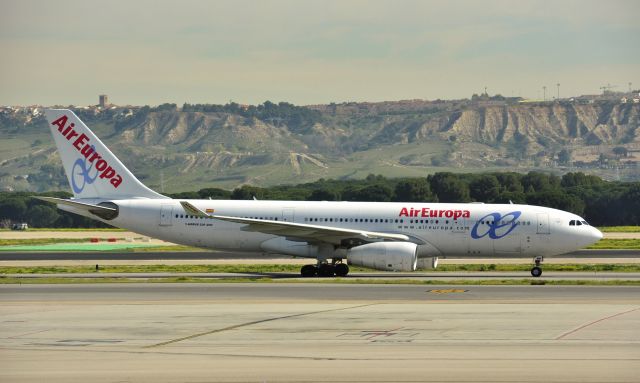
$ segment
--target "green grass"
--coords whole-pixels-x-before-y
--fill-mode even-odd
[[[30,228],[25,231],[40,231],[49,232],[47,231],[56,232],[114,232],[126,232],[126,229],[116,228]],[[0,230],[1,231],[12,231],[14,230],[4,228]],[[22,231],[15,231],[18,232],[24,232]]]
[[[602,232],[607,233],[640,233],[640,226],[611,226],[609,227],[601,227],[597,228]]]
[[[136,252],[196,252],[210,251],[209,250],[201,248],[194,247],[181,245],[168,245],[166,246],[162,245],[157,246],[152,246],[136,248],[131,249],[131,251]]]
[[[89,242],[91,238],[35,238],[33,239],[0,239],[0,246],[20,246],[45,245],[63,243],[74,243]]]
[[[598,242],[586,248],[588,249],[640,249],[640,239],[614,239],[604,238]]]
[[[180,265],[159,265],[101,265],[99,272],[106,273],[273,273],[277,272],[292,273],[298,273],[301,265],[287,264],[256,264]],[[95,273],[95,265],[82,265],[80,266],[0,266],[0,274],[54,274]],[[543,267],[544,271],[583,272],[640,272],[640,264],[548,264]],[[525,264],[453,264],[449,265],[441,265],[435,270],[429,270],[425,272],[490,272],[494,271],[505,272],[526,272],[531,269],[531,265]],[[374,270],[351,266],[351,272],[377,272]],[[385,272],[377,271],[382,274]]]
[[[331,279],[290,279],[286,280],[267,278],[202,278],[180,277],[155,278],[151,279],[127,278],[20,278],[0,276],[0,284],[71,284],[88,283],[92,284],[99,283],[289,283],[293,284],[302,283],[356,284],[415,285],[463,285],[467,286],[476,285],[582,285],[605,286],[640,286],[640,280],[551,280],[537,279],[533,280],[529,278],[519,279],[484,280],[454,280],[450,281],[432,280],[398,279],[387,280],[383,279],[339,278]]]

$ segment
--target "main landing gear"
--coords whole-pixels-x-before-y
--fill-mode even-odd
[[[534,277],[540,277],[542,274],[542,269],[540,266],[544,259],[542,256],[536,256],[534,259],[535,266],[531,269],[531,275]]]
[[[307,277],[313,277],[317,276],[322,277],[334,277],[332,276],[344,277],[348,274],[349,268],[347,264],[340,261],[333,260],[332,263],[323,262],[316,265],[306,265],[301,268],[301,276],[306,278]]]

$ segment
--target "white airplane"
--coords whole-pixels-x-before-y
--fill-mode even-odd
[[[36,197],[57,204],[58,208],[148,236],[185,245],[221,250],[280,254],[315,259],[317,263],[303,266],[301,276],[347,276],[351,264],[380,270],[395,271],[413,271],[417,268],[436,268],[439,257],[495,258],[500,257],[533,257],[535,264],[530,273],[536,278],[542,274],[541,263],[545,257],[573,251],[594,243],[602,238],[602,233],[576,214],[544,207],[513,204],[487,204],[335,202],[232,200],[176,200],[155,192],[141,183],[72,111],[63,109],[45,110],[46,116],[74,195],[72,199]]]

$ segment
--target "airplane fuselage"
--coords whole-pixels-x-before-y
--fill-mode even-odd
[[[514,257],[551,256],[575,250],[592,243],[600,233],[594,228],[585,224],[579,226],[569,225],[570,221],[581,221],[580,217],[560,210],[529,205],[503,204],[392,203],[226,200],[187,200],[199,209],[219,215],[381,232],[406,234],[418,245],[419,257]],[[305,257],[305,253],[279,248],[275,251],[265,243],[280,236],[243,230],[246,225],[213,219],[201,218],[187,214],[177,200],[132,199],[111,201],[118,206],[119,212],[116,218],[103,222],[153,237],[180,244],[220,250],[251,252],[277,252]],[[64,209],[96,219],[96,217],[68,207]],[[89,200],[91,204],[105,200]],[[316,255],[308,254],[313,259]]]

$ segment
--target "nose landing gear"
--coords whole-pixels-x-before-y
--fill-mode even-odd
[[[540,277],[542,274],[542,269],[540,266],[544,259],[542,256],[536,256],[534,259],[535,266],[531,269],[531,275],[534,277]]]

